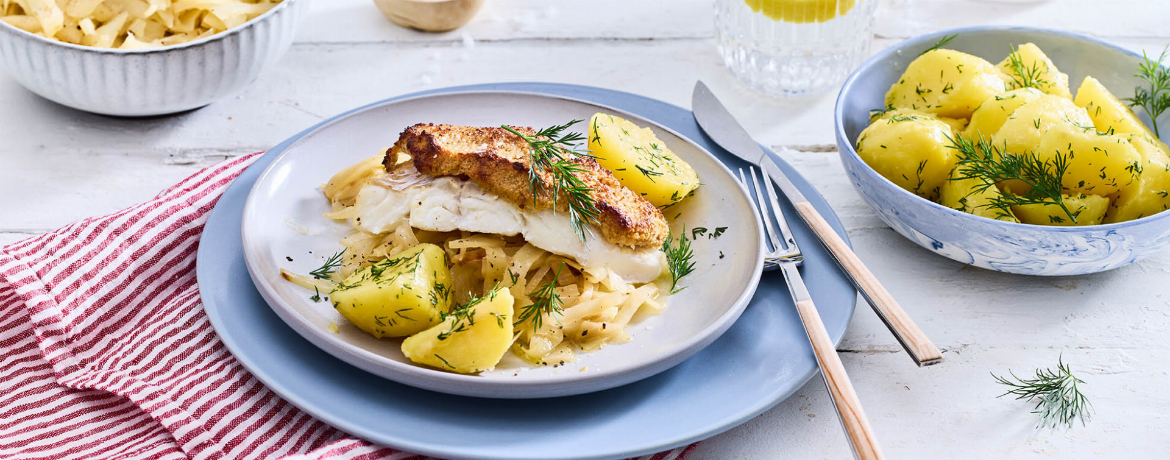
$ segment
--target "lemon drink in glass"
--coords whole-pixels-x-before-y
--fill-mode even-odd
[[[716,0],[716,23],[719,51],[727,67],[742,81],[763,92],[783,97],[795,97],[818,94],[836,86],[866,57],[873,34],[874,14],[878,0]]]

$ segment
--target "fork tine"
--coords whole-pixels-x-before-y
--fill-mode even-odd
[[[765,225],[768,238],[772,246],[774,251],[781,251],[788,248],[781,245],[780,241],[773,226],[769,211],[779,211],[775,208],[770,208],[760,185],[755,167],[750,168],[753,183],[761,215]]]
[[[801,252],[783,214],[783,212],[778,200],[774,184],[768,174],[767,170],[761,168],[761,172],[765,186],[768,192],[768,196],[772,213],[776,215],[776,219],[780,229],[782,238],[786,244],[786,248],[797,253]],[[803,257],[797,260],[802,261]]]

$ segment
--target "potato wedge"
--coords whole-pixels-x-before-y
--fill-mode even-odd
[[[1083,108],[1076,106],[1071,100],[1051,95],[1044,95],[1024,104],[1012,112],[1004,121],[1001,127],[993,137],[997,146],[1003,147],[1006,152],[1021,154],[1036,151],[1044,134],[1057,126],[1086,128],[1093,127],[1093,122]]]
[[[973,113],[963,133],[966,138],[978,141],[980,134],[985,138],[990,138],[996,134],[1010,115],[1018,108],[1041,97],[1044,93],[1034,88],[1023,88],[1010,91],[1001,95],[996,95],[983,102]]]
[[[858,155],[880,174],[901,187],[927,199],[937,200],[941,188],[949,176],[957,161],[957,157],[947,137],[953,135],[950,125],[927,114],[910,110],[894,110],[887,113],[875,121],[859,135],[857,146]]]
[[[452,280],[448,269],[444,250],[436,245],[423,243],[357,271],[336,286],[330,294],[331,301],[340,314],[360,329],[377,337],[399,337],[413,334],[438,324],[444,314],[450,309]]]
[[[1094,77],[1086,77],[1077,91],[1075,104],[1085,109],[1098,131],[1114,134],[1134,134],[1154,140],[1165,152],[1167,148],[1142,121],[1126,104],[1117,98]]]
[[[1023,223],[1038,225],[1063,226],[1083,226],[1100,224],[1109,208],[1110,202],[1108,198],[1100,195],[1064,195],[1062,201],[1069,211],[1076,216],[1076,222],[1072,221],[1064,210],[1056,204],[1031,204],[1012,207],[1013,214]]]
[[[1105,195],[1111,195],[1135,181],[1141,173],[1141,156],[1126,138],[1120,136],[1100,134],[1091,129],[1087,130],[1065,126],[1055,126],[1044,134],[1035,152],[1038,159],[1054,162],[1057,156],[1062,156],[1067,162],[1067,168],[1062,180],[1062,188],[1075,194],[1079,193]]]
[[[1126,136],[1130,143],[1142,156],[1142,171],[1139,179],[1127,187],[1123,187],[1117,195],[1104,220],[1105,224],[1137,219],[1170,209],[1170,158],[1160,142],[1155,143],[1152,139],[1136,134],[1130,134]]]
[[[588,131],[590,152],[602,166],[612,171],[614,175],[623,185],[642,196],[655,206],[664,207],[681,201],[699,186],[699,179],[691,166],[677,156],[647,128],[641,128],[629,121],[603,113],[597,113],[591,118]]]
[[[1060,71],[1039,47],[1031,43],[1027,43],[1018,46],[1016,50],[997,65],[1006,77],[1008,89],[1018,89],[1028,87],[1033,87],[1047,94],[1068,99],[1072,99],[1069,89],[1069,77]]]
[[[984,182],[976,178],[962,178],[958,166],[952,173],[948,181],[943,184],[940,191],[939,203],[948,207],[971,214],[992,219],[1018,223],[1020,221],[1010,212],[988,206],[1002,193],[995,185],[984,188],[979,186]]]
[[[954,50],[941,49],[927,52],[913,61],[899,80],[887,92],[885,100],[887,107],[911,109],[950,118],[969,118],[974,110],[984,101],[1007,90],[1002,72],[989,62],[981,58]]]
[[[461,373],[477,373],[494,368],[511,346],[513,339],[512,315],[514,298],[507,288],[497,287],[482,297],[473,299],[464,305],[456,307],[437,325],[404,339],[401,347],[404,355],[414,362],[445,370]]]

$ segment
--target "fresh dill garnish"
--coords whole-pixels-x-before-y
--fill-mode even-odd
[[[1061,424],[1071,428],[1078,419],[1083,425],[1091,418],[1092,407],[1078,386],[1086,383],[1073,375],[1069,366],[1059,359],[1057,369],[1036,369],[1035,378],[1027,379],[1018,377],[1009,370],[1010,379],[992,374],[998,383],[1008,386],[1009,390],[1000,396],[1014,395],[1017,400],[1036,400],[1033,412],[1041,417],[1040,426],[1049,426],[1054,428]]]
[[[871,122],[879,118],[884,115],[888,112],[895,110],[892,103],[885,105],[885,107],[881,109],[874,109],[870,110],[870,118]]]
[[[320,302],[322,299],[318,287],[314,286],[314,287],[315,294],[309,298],[314,302]]]
[[[694,227],[691,231],[692,240],[696,240],[698,236],[705,235],[708,230],[706,227]]]
[[[1000,194],[982,206],[1008,214],[1013,206],[1038,204],[1059,206],[1074,223],[1079,212],[1071,212],[1063,201],[1062,180],[1068,168],[1067,156],[1058,152],[1052,160],[1041,160],[1032,152],[1017,154],[1005,151],[980,134],[977,144],[961,136],[946,136],[951,143],[948,147],[958,151],[958,161],[955,167],[960,175],[953,180],[978,179],[980,183],[973,187],[973,193],[982,193],[998,184],[1010,181],[1020,181],[1028,186],[1028,191],[1020,195],[1009,193]]]
[[[711,233],[710,238],[717,238],[723,234],[727,229],[729,227],[718,227]]]
[[[441,315],[442,320],[445,321],[450,318],[455,319],[449,329],[437,335],[437,339],[441,341],[445,340],[453,334],[467,330],[467,328],[475,324],[475,312],[474,307],[482,302],[486,299],[494,299],[495,293],[500,287],[498,282],[488,293],[483,296],[477,297],[469,295],[470,299],[463,304],[452,307],[450,311]]]
[[[1041,62],[1037,61],[1030,67],[1026,66],[1016,47],[1010,52],[1008,65],[1010,72],[1009,76],[1012,80],[1009,89],[1017,89],[1030,87],[1038,89],[1048,84],[1044,77],[1048,70],[1047,66],[1041,68]]]
[[[556,290],[556,286],[565,263],[562,262],[552,280],[527,296],[533,301],[529,305],[523,306],[514,323],[517,325],[532,321],[534,331],[542,326],[544,315],[554,316],[563,314],[563,302]]]
[[[945,46],[955,39],[959,35],[955,34],[943,36],[939,41],[937,41],[934,45],[920,53],[920,56],[932,51],[938,50]]]
[[[678,283],[681,278],[691,273],[695,270],[694,254],[691,245],[691,241],[686,238],[685,226],[677,241],[676,246],[672,231],[664,242],[661,250],[665,253],[667,260],[672,282],[670,290],[670,294],[675,294],[686,287],[678,287]]]
[[[1166,47],[1159,56],[1157,61],[1153,61],[1143,52],[1143,62],[1139,64],[1138,71],[1133,75],[1144,80],[1150,84],[1150,88],[1135,87],[1135,97],[1123,99],[1132,107],[1140,106],[1151,119],[1151,123],[1155,136],[1160,137],[1157,121],[1158,117],[1170,107],[1170,69],[1161,65],[1170,47]]]
[[[887,124],[889,124],[907,121],[912,121],[918,119],[918,117],[913,115],[905,115],[903,116],[895,116],[891,117],[887,120]]]
[[[660,176],[664,175],[664,173],[646,168],[640,165],[635,165],[636,168],[646,177],[652,182],[655,182],[653,178],[655,176]]]
[[[534,207],[541,190],[547,190],[551,193],[554,213],[562,193],[567,203],[570,221],[580,241],[586,241],[586,236],[593,234],[586,224],[595,223],[599,213],[592,191],[576,174],[585,173],[580,164],[571,160],[578,157],[593,157],[589,153],[575,150],[586,137],[576,132],[566,132],[567,129],[582,120],[574,120],[562,125],[556,125],[539,130],[534,136],[525,135],[506,125],[501,127],[524,140],[531,147],[530,158],[529,179]],[[550,176],[552,184],[548,184],[541,175],[542,171]]]
[[[329,279],[331,274],[335,272],[338,267],[340,267],[342,255],[344,254],[345,250],[339,251],[328,258],[322,266],[308,273],[316,279]]]

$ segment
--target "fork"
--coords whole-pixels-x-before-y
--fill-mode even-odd
[[[762,191],[755,167],[750,167],[751,178],[757,200],[756,210],[764,225],[767,249],[763,269],[782,271],[802,322],[810,341],[825,383],[852,448],[855,458],[863,460],[875,460],[884,458],[875,436],[849,378],[798,270],[803,261],[803,256],[786,222],[771,180],[765,170],[761,170],[762,180],[767,190],[767,199]],[[745,187],[749,187],[744,170],[739,168],[739,180]],[[779,237],[768,214],[773,215],[778,225]]]

